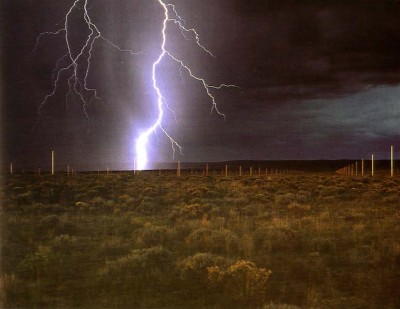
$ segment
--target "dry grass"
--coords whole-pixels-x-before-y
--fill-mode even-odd
[[[400,264],[400,207],[400,179],[356,177],[318,174],[232,177],[172,176],[115,174],[110,176],[83,174],[71,176],[13,176],[5,179],[3,191],[1,295],[5,308],[46,308],[76,307],[113,308],[134,307],[147,308],[190,307],[199,308],[247,307],[276,308],[399,308]]]

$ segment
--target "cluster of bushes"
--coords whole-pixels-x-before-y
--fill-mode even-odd
[[[398,294],[400,263],[399,227],[400,180],[395,178],[374,178],[316,174],[233,177],[188,175],[179,177],[173,175],[129,174],[99,175],[93,174],[51,176],[17,175],[4,178],[2,229],[2,271],[1,282],[4,307],[59,307],[156,308],[191,307],[198,308],[223,307],[279,309],[288,308],[395,308],[400,306]]]

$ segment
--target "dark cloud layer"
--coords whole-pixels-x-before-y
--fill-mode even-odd
[[[240,88],[214,92],[220,107],[227,116],[226,121],[214,114],[210,116],[210,102],[198,83],[188,80],[172,62],[166,61],[160,69],[161,83],[172,108],[176,111],[177,123],[169,112],[165,125],[186,150],[184,160],[291,159],[349,158],[361,156],[373,144],[382,146],[399,137],[399,124],[393,115],[399,115],[396,98],[400,81],[400,0],[336,0],[328,1],[306,0],[267,0],[203,1],[173,0],[188,26],[198,29],[203,43],[215,53],[216,59],[211,58],[182,38],[179,32],[170,31],[169,47],[199,74],[206,77],[213,83],[228,82],[238,84]],[[102,100],[93,102],[88,108],[90,122],[85,119],[80,102],[74,98],[65,103],[65,83],[52,101],[45,106],[39,124],[35,127],[39,103],[52,87],[51,76],[55,62],[65,51],[65,45],[58,37],[44,38],[35,53],[31,54],[38,32],[57,30],[72,1],[14,0],[2,2],[1,56],[3,100],[4,161],[14,160],[21,165],[39,166],[47,162],[49,150],[54,147],[65,156],[61,164],[72,161],[78,164],[103,167],[117,159],[124,168],[132,166],[133,146],[138,131],[154,119],[154,96],[149,81],[151,64],[159,52],[161,11],[155,0],[90,0],[90,12],[106,37],[126,48],[141,52],[139,56],[118,53],[106,44],[96,43],[89,84],[98,90]],[[152,139],[151,155],[154,161],[172,161],[170,145],[160,134]],[[78,36],[88,30],[78,24],[75,45],[82,43]],[[358,151],[348,146],[359,143]]]
[[[242,40],[237,44],[247,46],[246,50],[236,57],[245,57],[248,66],[254,77],[245,79],[251,94],[260,99],[265,98],[273,100],[297,99],[351,93],[365,87],[385,84],[392,85],[399,83],[400,60],[400,1],[259,1],[251,0],[237,3],[237,12],[243,16],[243,21],[250,20],[250,25],[242,35]],[[251,57],[245,56],[251,53]]]

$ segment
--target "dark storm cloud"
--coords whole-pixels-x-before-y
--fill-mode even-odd
[[[246,93],[257,99],[275,100],[302,99],[324,96],[349,94],[368,86],[397,84],[400,79],[400,1],[262,1],[237,1],[236,11],[245,25],[237,42],[240,53],[236,55],[235,61],[242,63],[242,70],[247,68],[246,78],[240,81],[248,89]]]
[[[202,43],[216,55],[216,60],[204,53],[191,41],[184,40],[180,32],[170,28],[168,46],[200,76],[204,76],[213,84],[224,82],[237,84],[240,88],[214,91],[220,110],[226,114],[226,122],[214,112],[210,117],[211,103],[200,84],[192,81],[171,61],[165,60],[159,70],[160,84],[171,107],[175,110],[178,122],[168,110],[164,125],[183,147],[185,156],[181,160],[288,159],[343,158],[357,157],[369,152],[373,144],[382,147],[399,137],[399,111],[398,104],[400,76],[400,0],[245,0],[222,1],[208,0],[173,0],[188,26],[198,29]],[[92,102],[87,108],[91,121],[84,117],[81,102],[75,98],[65,103],[66,82],[62,84],[54,99],[44,107],[39,127],[33,131],[39,104],[52,87],[51,76],[55,61],[65,53],[65,44],[57,37],[46,37],[31,56],[38,32],[58,30],[63,23],[63,16],[73,1],[66,0],[2,1],[1,63],[3,74],[3,117],[2,128],[5,132],[5,161],[14,160],[21,165],[42,166],[48,159],[49,150],[55,146],[61,163],[97,164],[100,168],[115,160],[128,162],[125,167],[132,167],[134,142],[140,130],[154,120],[155,108],[150,69],[159,52],[162,11],[155,0],[90,0],[90,14],[106,37],[121,46],[142,53],[137,56],[119,53],[103,42],[96,42],[88,85],[97,89],[102,101]],[[153,135],[150,150],[153,161],[172,161],[170,142],[159,134],[160,139]],[[79,33],[88,32],[84,24],[76,25]],[[79,46],[79,34],[76,41]]]
[[[220,133],[212,135],[205,141],[199,140],[198,143],[202,145],[199,149],[206,149],[213,156],[221,160],[221,153],[228,154],[230,158],[241,159],[300,159],[321,158],[328,159],[351,158],[355,159],[369,156],[373,151],[379,158],[387,159],[388,151],[388,145],[392,144],[400,138],[400,131],[399,127],[400,111],[399,101],[400,93],[400,87],[379,87],[366,90],[344,97],[282,102],[263,110],[259,106],[256,112],[249,113],[245,116],[237,114],[234,119],[229,118],[226,123],[211,131]],[[223,141],[222,145],[218,145],[218,141]]]

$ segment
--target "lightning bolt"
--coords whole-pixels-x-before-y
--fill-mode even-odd
[[[56,93],[61,83],[66,82],[68,90],[65,96],[67,108],[69,98],[76,97],[80,100],[85,117],[89,120],[87,108],[93,100],[100,100],[96,89],[88,86],[88,79],[90,72],[94,46],[97,41],[101,40],[120,52],[126,52],[132,55],[141,54],[128,49],[122,48],[104,36],[89,14],[88,0],[74,0],[60,23],[64,26],[58,30],[42,32],[37,36],[35,45],[31,54],[35,53],[42,39],[48,36],[63,36],[67,52],[57,60],[51,77],[52,88],[39,105],[38,112],[38,125],[43,108]],[[157,134],[157,130],[161,130],[171,143],[172,150],[174,156],[178,148],[181,155],[183,149],[179,144],[163,127],[163,121],[165,108],[173,113],[176,121],[176,114],[169,106],[158,85],[156,71],[166,57],[171,59],[178,65],[180,72],[184,71],[193,79],[199,82],[203,87],[211,102],[211,113],[214,111],[225,119],[225,115],[220,111],[217,105],[216,100],[212,92],[227,87],[238,87],[230,84],[221,84],[217,86],[210,84],[203,78],[195,74],[190,67],[166,48],[167,38],[167,26],[177,27],[186,41],[192,38],[195,43],[202,51],[215,58],[212,52],[201,43],[199,34],[195,29],[186,27],[185,20],[181,17],[173,4],[166,3],[162,0],[156,0],[163,10],[164,16],[162,23],[160,53],[153,63],[152,68],[152,85],[157,97],[157,107],[158,115],[151,126],[136,138],[135,149],[136,155],[135,159],[136,165],[135,169],[142,170],[146,168],[147,162],[147,147],[150,135]],[[79,11],[86,28],[87,34],[84,38],[79,48],[73,47],[73,41],[70,25],[71,20]]]
[[[152,66],[152,82],[153,88],[157,96],[158,117],[151,126],[140,135],[136,141],[136,160],[137,164],[136,169],[141,170],[145,169],[148,161],[146,148],[148,143],[149,137],[159,129],[164,133],[171,143],[173,154],[174,156],[177,148],[182,155],[182,148],[176,140],[172,138],[164,128],[162,124],[164,113],[164,104],[169,109],[170,109],[158,85],[156,73],[157,68],[162,62],[164,58],[168,57],[177,63],[181,69],[185,70],[191,78],[201,83],[206,93],[211,101],[211,114],[214,110],[221,116],[225,118],[225,115],[218,108],[215,98],[212,93],[212,89],[220,89],[224,87],[238,87],[234,85],[222,84],[216,86],[209,84],[205,79],[194,74],[190,67],[185,64],[184,61],[173,55],[173,53],[166,48],[167,37],[166,32],[168,24],[172,24],[178,27],[185,39],[189,41],[189,34],[194,35],[195,41],[198,47],[202,49],[206,53],[215,58],[215,56],[205,47],[200,42],[199,35],[195,29],[185,27],[184,22],[173,4],[167,4],[162,0],[156,0],[162,8],[164,12],[164,17],[161,30],[162,38],[160,49],[161,51],[158,57],[154,62]]]
[[[89,115],[87,111],[87,106],[94,100],[102,100],[98,97],[97,90],[88,86],[88,81],[93,53],[94,45],[96,41],[101,40],[115,49],[120,52],[127,52],[133,55],[140,54],[129,49],[124,49],[103,36],[97,25],[92,20],[89,13],[88,4],[88,0],[75,0],[64,17],[64,27],[55,31],[48,31],[40,33],[37,37],[35,46],[31,53],[35,53],[42,39],[47,36],[58,36],[63,35],[67,53],[57,60],[55,67],[52,73],[52,90],[45,96],[38,109],[38,117],[37,124],[39,122],[42,110],[49,100],[55,95],[60,84],[63,80],[66,81],[69,89],[66,95],[67,109],[68,107],[68,97],[74,95],[78,97],[82,105],[84,115],[89,121]],[[73,14],[78,11],[82,12],[82,19],[86,25],[88,32],[81,47],[76,50],[72,48],[71,34],[69,30],[70,20]]]

